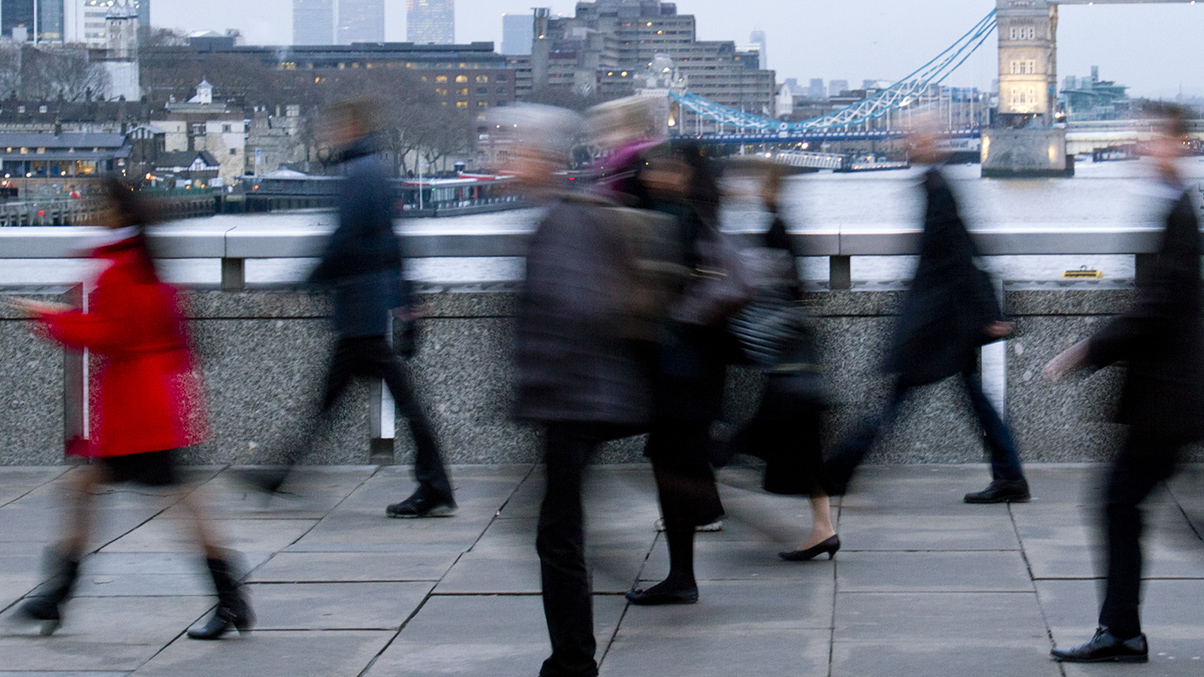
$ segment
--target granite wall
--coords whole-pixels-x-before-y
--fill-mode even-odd
[[[289,290],[260,290],[235,293],[197,290],[187,294],[188,310],[207,385],[211,440],[187,453],[192,462],[253,464],[277,462],[313,423],[333,338],[325,318],[330,310],[326,298]],[[539,459],[539,431],[510,420],[513,374],[511,361],[515,293],[508,285],[426,290],[426,317],[420,324],[419,355],[411,364],[414,383],[451,463],[531,462]],[[1100,460],[1114,451],[1123,430],[1108,421],[1123,374],[1116,368],[1082,376],[1065,385],[1047,385],[1037,377],[1042,366],[1060,350],[1085,337],[1131,301],[1132,287],[1124,282],[1087,282],[1007,285],[1006,310],[1017,320],[1018,334],[1007,344],[1006,377],[1008,414],[1025,460],[1062,462]],[[878,372],[904,288],[879,284],[849,291],[813,293],[810,297],[835,398],[825,426],[828,441],[836,441],[861,419],[882,409],[891,383]],[[1,463],[42,464],[61,460],[65,380],[63,353],[31,337],[27,323],[0,308],[0,385],[7,398],[0,406]],[[982,461],[985,449],[959,381],[954,379],[917,391],[870,458],[873,463],[954,463]],[[331,422],[304,460],[309,463],[356,464],[378,460],[412,461],[412,446],[404,419],[396,418],[395,443],[379,439],[379,392],[360,382],[344,396]],[[747,369],[733,369],[728,389],[726,422],[717,427],[730,429],[753,415],[761,377]],[[610,444],[599,457],[599,462],[626,462],[640,458],[639,439]]]

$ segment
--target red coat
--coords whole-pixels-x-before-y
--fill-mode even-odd
[[[199,381],[174,289],[147,274],[135,241],[126,240],[97,249],[93,257],[112,262],[98,278],[87,313],[77,310],[41,316],[52,339],[76,349],[86,348],[99,358],[93,379],[90,445],[70,452],[88,456],[110,457],[180,448],[199,443],[204,437],[204,412]]]

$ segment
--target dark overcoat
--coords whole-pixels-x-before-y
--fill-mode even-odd
[[[1169,209],[1159,251],[1151,269],[1138,279],[1136,300],[1132,308],[1114,319],[1089,341],[1089,360],[1097,368],[1124,361],[1128,366],[1119,409],[1119,422],[1155,430],[1183,443],[1204,438],[1204,330],[1201,314],[1201,248],[1198,221],[1190,195],[1185,191],[1177,191]]]
[[[517,315],[516,363],[518,387],[515,415],[519,420],[613,424],[640,427],[650,424],[653,406],[652,385],[653,348],[619,336],[618,327],[627,307],[621,292],[626,248],[618,233],[600,220],[605,217],[594,199],[568,196],[550,208],[530,242],[526,263],[526,280]]]
[[[960,215],[954,194],[939,169],[933,168],[925,174],[923,184],[926,200],[924,230],[921,237],[920,258],[915,277],[906,296],[886,364],[886,370],[897,375],[903,385],[918,386],[936,382],[976,367],[976,349],[989,341],[985,329],[992,323],[1003,319],[1000,306],[987,274],[976,265],[977,249]]]
[[[351,145],[344,153],[344,178],[340,190],[337,228],[327,244],[320,264],[311,276],[311,283],[334,288],[335,328],[342,337],[384,336],[387,332],[389,311],[409,306],[411,302],[409,287],[402,274],[403,254],[401,241],[392,228],[396,214],[395,201],[387,170],[376,154],[372,138],[365,138]]]

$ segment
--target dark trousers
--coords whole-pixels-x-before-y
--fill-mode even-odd
[[[1112,466],[1105,490],[1103,519],[1105,524],[1107,563],[1105,599],[1101,609],[1099,624],[1107,628],[1117,637],[1128,639],[1141,634],[1139,611],[1143,558],[1141,548],[1143,525],[1141,504],[1154,488],[1173,474],[1181,443],[1155,431],[1136,427],[1131,431],[1122,451]]]
[[[655,422],[648,438],[645,454],[652,462],[662,514],[667,526],[690,528],[712,523],[724,515],[724,510],[718,493],[714,471],[710,463],[712,442],[709,421],[663,419]]]
[[[546,428],[545,451],[547,486],[538,521],[536,547],[541,562],[542,596],[552,652],[540,671],[541,677],[595,677],[598,672],[592,610],[591,584],[585,558],[584,513],[582,498],[582,482],[586,464],[603,442],[630,434],[616,427],[584,423],[549,423]]]
[[[991,466],[993,479],[1015,481],[1025,479],[1014,441],[1007,426],[990,403],[983,391],[980,377],[975,371],[964,371],[961,376],[973,409],[982,428],[991,453]],[[888,405],[878,419],[864,423],[847,439],[838,452],[824,467],[826,479],[831,485],[834,493],[842,493],[856,468],[864,459],[882,432],[894,422],[913,387],[896,382]]]
[[[340,338],[334,352],[327,377],[320,416],[313,422],[303,444],[296,447],[286,460],[294,466],[308,448],[318,426],[327,424],[333,408],[354,377],[363,377],[383,380],[395,400],[399,413],[407,419],[416,450],[415,477],[421,489],[441,498],[452,498],[452,488],[430,424],[416,397],[405,367],[393,352],[383,336]]]

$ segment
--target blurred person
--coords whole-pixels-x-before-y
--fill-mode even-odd
[[[822,483],[823,453],[821,436],[823,397],[817,390],[819,364],[812,338],[800,333],[784,351],[779,364],[769,369],[759,408],[752,421],[735,435],[729,447],[729,454],[744,453],[759,457],[766,461],[764,488],[771,493],[786,495],[808,495],[813,525],[808,536],[798,549],[778,554],[785,561],[810,561],[823,554],[833,558],[842,545],[831,520],[830,502]],[[782,165],[769,166],[760,196],[773,219],[764,239],[764,247],[784,255],[784,288],[779,290],[786,301],[798,305],[802,300],[802,287],[797,270],[798,259],[805,255],[790,236],[779,206],[784,176]]]
[[[61,621],[63,606],[71,594],[93,530],[94,495],[106,484],[134,483],[155,488],[180,485],[174,452],[204,440],[204,414],[196,365],[175,291],[158,278],[143,229],[153,220],[145,203],[127,186],[113,179],[105,182],[105,205],[99,216],[109,232],[92,256],[106,265],[97,280],[87,312],[65,306],[21,300],[15,303],[38,319],[50,339],[76,350],[88,349],[101,360],[95,376],[96,390],[90,443],[77,443],[71,451],[90,460],[70,473],[66,537],[45,553],[50,580],[19,608],[25,618],[45,622],[43,634],[51,634]],[[233,627],[247,633],[255,619],[234,570],[233,553],[220,548],[194,492],[187,492],[179,500],[188,518],[187,527],[203,551],[218,597],[218,607],[208,622],[187,632],[190,639],[218,639]]]
[[[699,527],[716,528],[724,513],[710,461],[714,443],[710,432],[713,423],[721,417],[728,362],[732,354],[731,338],[723,328],[672,322],[663,330],[655,378],[655,415],[644,453],[652,462],[670,559],[670,572],[665,580],[646,589],[632,588],[626,596],[635,605],[694,604],[700,597],[694,571],[694,534]],[[699,243],[707,237],[717,237],[720,191],[709,162],[699,146],[688,146],[663,154],[651,154],[638,171],[636,179],[642,186],[647,202],[642,206],[674,216],[679,228],[679,243],[687,269],[696,270],[700,262]]]
[[[926,204],[918,267],[903,304],[885,366],[895,379],[886,409],[876,421],[863,422],[824,466],[830,494],[843,495],[852,476],[883,430],[896,419],[906,398],[915,389],[959,374],[991,452],[992,481],[984,491],[966,494],[965,503],[980,504],[1030,500],[1029,488],[1010,429],[985,396],[977,366],[979,350],[983,345],[1003,339],[1014,330],[1014,323],[1006,322],[987,273],[976,265],[978,250],[959,213],[957,201],[941,169],[947,154],[940,150],[934,125],[925,125],[912,134],[912,160],[927,166],[922,181]]]
[[[602,174],[595,190],[608,197],[632,206],[638,206],[648,199],[637,174],[644,161],[644,154],[665,143],[665,134],[657,119],[657,100],[651,98],[632,96],[605,103],[591,108],[587,113],[592,143],[603,153],[597,168]]]
[[[403,275],[403,243],[394,231],[395,201],[387,170],[380,160],[375,106],[367,100],[354,100],[335,105],[327,131],[332,147],[338,149],[345,175],[339,196],[338,225],[310,279],[311,284],[334,289],[334,323],[338,338],[328,371],[320,414],[286,458],[291,468],[310,447],[319,426],[328,426],[333,408],[354,376],[384,380],[401,414],[407,419],[416,449],[414,475],[419,487],[405,501],[387,506],[386,515],[396,518],[446,517],[454,514],[457,506],[433,429],[415,393],[408,372],[386,340],[390,312],[399,309],[411,315],[415,305],[410,285]],[[286,471],[252,474],[249,478],[263,490],[277,491],[288,475]]]
[[[517,372],[516,419],[538,424],[543,430],[547,483],[538,521],[536,546],[541,564],[542,597],[552,650],[539,673],[543,677],[592,677],[598,674],[589,571],[586,567],[582,481],[587,462],[603,442],[627,437],[646,431],[652,417],[651,350],[612,331],[627,302],[619,293],[626,256],[624,239],[606,223],[603,208],[610,203],[593,196],[567,194],[561,177],[582,120],[575,113],[546,106],[522,105],[499,110],[494,116],[514,137],[514,148],[506,172],[515,175],[527,194],[548,206],[528,247],[525,284],[519,301],[515,361]]]
[[[1119,422],[1130,426],[1124,447],[1112,463],[1104,491],[1102,513],[1106,546],[1106,583],[1097,632],[1089,642],[1069,649],[1052,649],[1053,659],[1064,662],[1147,662],[1149,648],[1140,624],[1139,611],[1143,562],[1141,546],[1143,527],[1142,503],[1156,485],[1172,477],[1184,447],[1204,439],[1204,330],[1202,317],[1200,232],[1190,189],[1181,174],[1178,161],[1186,152],[1183,141],[1188,133],[1186,111],[1176,106],[1163,108],[1160,134],[1150,143],[1157,179],[1156,193],[1166,224],[1160,247],[1149,272],[1138,276],[1135,304],[1093,336],[1058,355],[1042,372],[1046,380],[1059,381],[1075,370],[1127,363],[1127,373],[1120,401]]]

